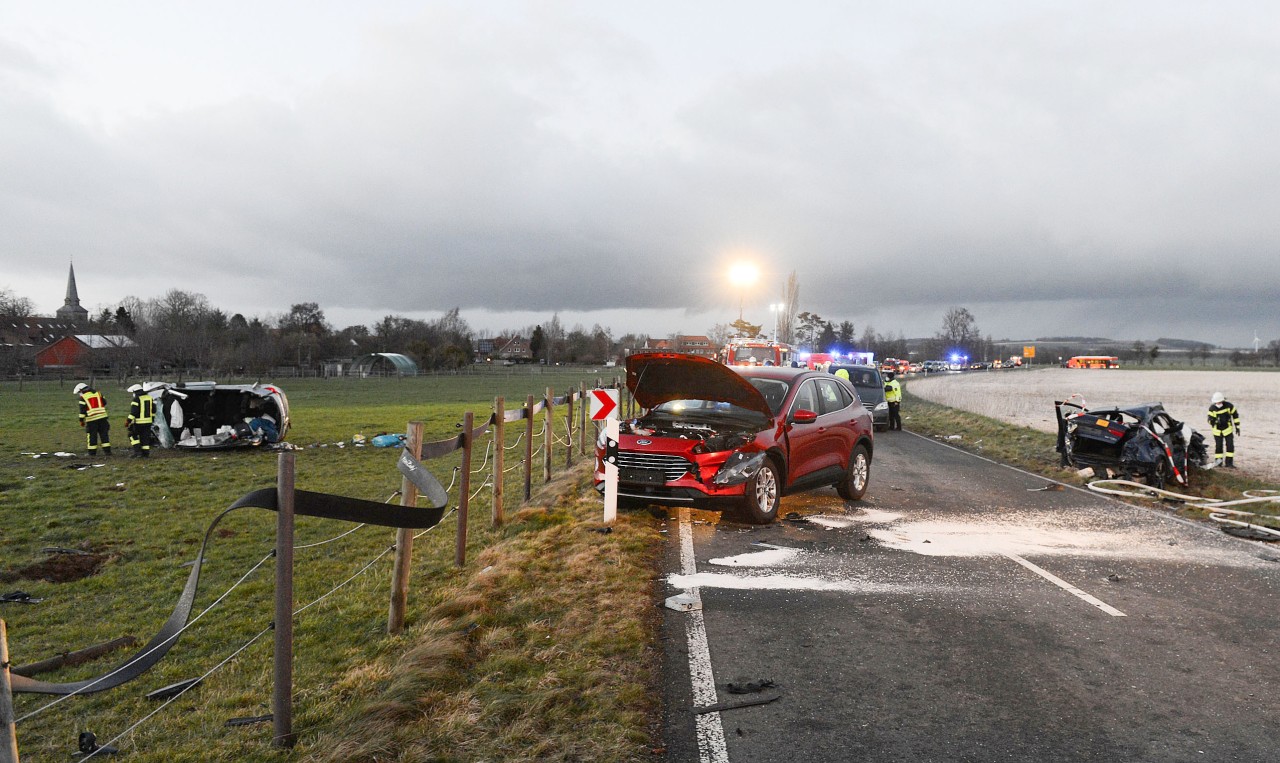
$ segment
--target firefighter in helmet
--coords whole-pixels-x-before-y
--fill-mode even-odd
[[[884,386],[885,392],[885,398],[889,408],[889,417],[888,430],[902,430],[902,424],[900,414],[900,406],[902,398],[901,384],[896,380],[894,371],[889,371],[884,374],[885,382]]]
[[[80,426],[86,430],[87,448],[89,456],[96,456],[98,447],[102,447],[104,455],[111,456],[111,446],[109,436],[109,419],[105,397],[86,383],[78,383],[72,391],[78,400]]]
[[[1215,464],[1234,469],[1234,436],[1241,434],[1239,414],[1233,404],[1226,400],[1223,392],[1214,392],[1208,411],[1208,422],[1214,437],[1215,447]]]
[[[154,443],[154,434],[152,430],[152,425],[155,415],[155,403],[153,399],[140,383],[127,388],[133,395],[127,420],[130,441],[133,451],[133,457],[149,457],[151,447]]]

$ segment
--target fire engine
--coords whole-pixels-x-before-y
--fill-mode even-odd
[[[761,339],[733,338],[721,349],[721,360],[726,365],[763,365],[770,364],[778,366],[790,365],[792,358],[792,347],[787,344]]]

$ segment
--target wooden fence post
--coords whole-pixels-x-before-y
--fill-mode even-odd
[[[473,439],[472,432],[474,415],[470,410],[464,413],[463,426],[463,455],[461,472],[455,564],[459,567],[465,566],[466,554],[468,512],[470,493],[470,469],[472,453]]]
[[[531,484],[533,447],[532,443],[534,418],[534,399],[532,395],[528,395],[525,411],[526,425],[526,433],[524,465],[524,502],[531,500]]]
[[[492,526],[496,528],[502,525],[504,521],[504,512],[503,508],[504,496],[505,436],[505,399],[500,396],[495,398],[494,409],[494,427],[492,438],[494,449],[494,459],[492,473],[493,486],[492,491]]]
[[[295,456],[293,452],[281,452],[278,457],[276,562],[275,577],[274,649],[273,724],[272,747],[294,747],[297,738],[292,731],[292,705],[293,566],[294,523]]]
[[[414,539],[412,529],[400,528],[396,532],[395,553],[387,630],[389,635],[396,635],[402,632],[405,624]],[[407,438],[404,446],[416,459],[421,457],[424,424],[420,422],[409,422],[407,426]],[[406,475],[402,480],[400,506],[417,507],[418,491],[417,487]]]
[[[8,650],[6,625],[4,620],[0,618],[0,763],[19,763],[16,735],[15,716],[12,701],[9,654]]]
[[[572,466],[573,458],[574,432],[574,390],[570,388],[567,395],[566,432],[565,464],[566,470]]]
[[[586,456],[586,426],[588,410],[589,406],[586,397],[586,387],[585,382],[579,382],[579,397],[580,401],[579,416],[579,447],[580,455]]]
[[[552,454],[554,441],[553,390],[548,387],[546,391],[544,414],[544,433],[543,474],[544,484],[550,482],[552,478]]]

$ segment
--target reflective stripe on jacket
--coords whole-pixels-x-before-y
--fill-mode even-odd
[[[81,394],[79,404],[79,417],[82,422],[94,421],[108,417],[108,413],[104,396],[96,391],[90,390]]]
[[[1208,412],[1208,422],[1214,435],[1223,435],[1234,434],[1240,423],[1238,412],[1228,400],[1210,406]]]
[[[155,406],[153,398],[147,394],[143,393],[134,397],[131,403],[130,410],[127,420],[129,424],[151,424],[154,420]]]

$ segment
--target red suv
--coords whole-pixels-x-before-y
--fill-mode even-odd
[[[724,366],[709,358],[671,353],[643,353],[627,357],[627,387],[646,412],[641,418],[621,422],[617,453],[607,452],[603,436],[597,444],[596,486],[603,491],[604,459],[611,458],[619,469],[618,501],[624,504],[684,505],[711,510],[733,510],[750,523],[765,524],[775,521],[782,494],[832,485],[845,500],[860,500],[867,490],[873,447],[872,419],[848,381],[827,373],[773,366]]]

